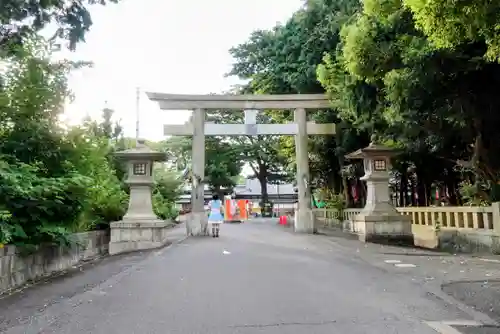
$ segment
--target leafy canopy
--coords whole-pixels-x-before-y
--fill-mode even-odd
[[[71,0],[50,0],[36,1],[2,0],[0,12],[0,48],[5,50],[11,48],[21,45],[50,24],[54,24],[56,29],[51,39],[54,41],[62,39],[67,41],[69,49],[74,50],[78,42],[85,41],[85,35],[90,29],[92,22],[90,11],[90,7],[94,5],[105,5],[108,3],[118,3],[119,0],[85,0],[81,1]]]

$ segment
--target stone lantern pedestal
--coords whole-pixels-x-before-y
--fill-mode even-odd
[[[367,187],[367,199],[366,204],[362,211],[353,218],[353,229],[358,235],[360,240],[364,242],[401,242],[413,244],[413,236],[411,228],[411,217],[402,215],[395,209],[390,200],[389,192],[390,166],[390,158],[396,154],[394,150],[388,147],[371,143],[368,147],[361,149],[346,156],[349,159],[363,159],[365,175],[360,179],[366,181]]]
[[[128,168],[128,177],[126,182],[130,187],[130,198],[127,212],[121,221],[111,223],[111,238],[109,250],[109,254],[116,254],[133,251],[157,248],[167,244],[166,231],[173,223],[158,219],[154,213],[152,203],[152,187],[154,183],[153,174],[153,163],[156,161],[163,161],[167,159],[165,153],[157,152],[152,150],[146,146],[144,140],[138,140],[136,148],[115,153],[116,155],[126,161]]]

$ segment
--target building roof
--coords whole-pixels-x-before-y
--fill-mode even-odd
[[[260,182],[256,179],[246,179],[244,184],[236,185],[234,189],[234,193],[241,196],[247,195],[251,195],[256,196],[261,195],[261,191]],[[283,184],[279,185],[269,184],[267,185],[268,195],[272,196],[283,195],[292,195],[296,194],[293,184],[289,183],[290,184]],[[185,193],[191,193],[191,185],[186,184],[182,187]],[[205,194],[210,193],[209,185],[204,184],[204,190]]]
[[[256,179],[246,179],[245,184],[241,185],[237,185],[234,189],[234,193],[238,195],[261,195],[261,189],[260,182]],[[288,195],[295,194],[294,188],[293,184],[289,183],[287,184],[283,184],[279,185],[269,184],[267,185],[267,189],[268,195]]]

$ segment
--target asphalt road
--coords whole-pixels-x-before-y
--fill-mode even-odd
[[[290,333],[327,334],[384,334],[399,333],[437,334],[426,322],[473,320],[465,312],[432,296],[419,284],[374,265],[354,255],[348,248],[340,247],[325,238],[290,233],[273,224],[261,222],[222,226],[221,238],[191,238],[172,247],[147,254],[124,256],[86,270],[87,274],[73,275],[64,280],[64,289],[58,281],[45,290],[36,288],[26,291],[23,296],[14,296],[8,299],[8,308],[0,302],[0,331],[7,334],[87,333],[102,334],[209,333],[260,334]]]

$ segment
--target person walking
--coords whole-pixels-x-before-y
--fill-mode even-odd
[[[210,230],[211,229],[213,238],[219,237],[220,227],[224,219],[222,213],[221,213],[223,208],[222,203],[217,194],[214,194],[211,201],[208,203],[209,209],[209,214],[208,221]]]

